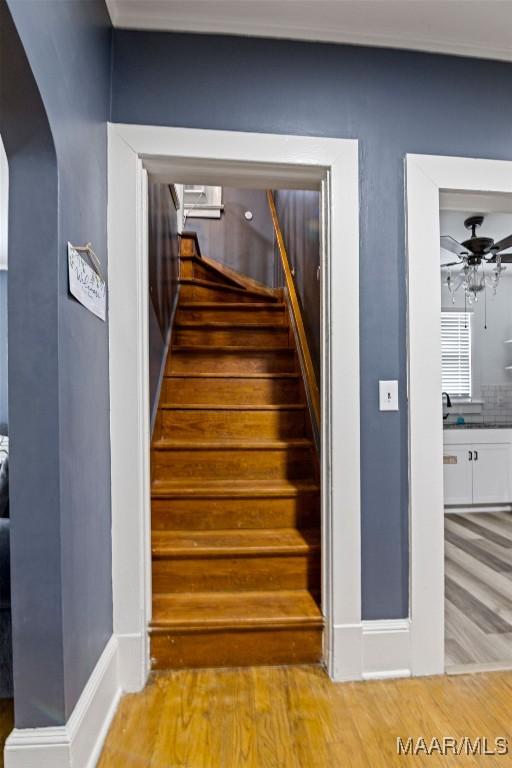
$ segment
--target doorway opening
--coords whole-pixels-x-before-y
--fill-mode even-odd
[[[476,201],[471,193],[442,193],[440,197],[441,265],[441,332],[443,415],[443,470],[445,549],[445,668],[448,673],[508,668],[512,666],[512,436],[512,269],[512,199],[505,195],[479,195]]]
[[[221,174],[214,184],[187,184],[184,176],[168,187],[148,177],[149,221],[149,336],[150,370],[153,423],[151,461],[152,620],[149,628],[153,669],[322,662],[321,533],[320,433],[320,190],[267,190],[264,178],[250,188],[225,186]],[[155,387],[153,370],[161,371]]]
[[[509,311],[512,238],[512,187],[510,162],[462,158],[411,155],[407,157],[408,313],[409,410],[410,428],[411,604],[412,674],[454,673],[508,668],[511,660],[510,650],[512,605],[509,576],[512,571],[512,494],[510,484],[511,461],[510,446],[512,413],[509,409],[509,338],[512,334],[512,316]]]
[[[361,677],[360,522],[359,446],[358,216],[357,141],[137,126],[111,125],[109,129],[109,214],[110,350],[114,624],[121,660],[122,685],[126,691],[143,688],[149,669],[148,627],[152,617],[150,495],[150,449],[148,371],[147,208],[149,180],[165,184],[210,185],[237,188],[308,189],[320,192],[321,292],[321,421],[320,437],[322,501],[322,570],[325,658],[330,675],[338,680]],[[340,289],[344,300],[332,305],[332,291]],[[344,260],[332,260],[330,253],[342,248]],[[135,357],[127,354],[127,341],[137,349]],[[337,397],[331,395],[335,376]],[[335,652],[343,646],[344,654]]]

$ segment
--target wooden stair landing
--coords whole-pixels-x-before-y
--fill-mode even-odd
[[[151,628],[152,661],[154,669],[265,664],[315,663],[321,660],[323,623],[320,607],[320,496],[318,463],[288,312],[281,294],[199,255],[195,238],[183,235],[180,252],[180,295],[152,443],[152,512],[153,618]]]

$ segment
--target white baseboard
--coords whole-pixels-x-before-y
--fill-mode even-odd
[[[112,635],[94,669],[67,723],[63,726],[28,729],[14,729],[7,740],[4,753],[5,768],[94,768],[99,757],[102,747],[121,695],[118,670],[118,640]]]
[[[122,690],[128,693],[135,693],[143,690],[146,684],[149,672],[147,661],[149,658],[149,637],[147,632],[143,633],[125,634],[117,634],[118,648],[119,683]]]
[[[334,627],[333,659],[332,679],[336,682],[406,677],[411,675],[411,636],[410,632],[411,626],[409,619],[364,621],[359,624],[347,625],[338,625]]]
[[[338,682],[360,680],[362,667],[362,623],[355,624],[335,625],[333,629],[332,666],[332,672],[331,677],[333,681]]]
[[[362,621],[362,676],[363,680],[406,677],[411,675],[410,623],[409,619],[394,620]]]
[[[512,512],[512,505],[508,504],[503,504],[501,505],[486,505],[482,506],[474,505],[457,507],[453,506],[444,507],[445,515],[456,514],[484,513],[507,512]]]

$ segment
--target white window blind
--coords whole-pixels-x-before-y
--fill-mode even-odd
[[[224,207],[222,203],[222,187],[202,185],[184,185],[184,207],[186,218],[215,218],[220,219]]]
[[[457,312],[441,312],[442,373],[442,390],[451,395],[471,398],[472,393],[471,356],[471,314],[466,312]]]

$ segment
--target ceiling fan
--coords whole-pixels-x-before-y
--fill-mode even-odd
[[[471,231],[471,237],[461,243],[450,236],[441,236],[440,241],[441,247],[457,255],[460,260],[442,265],[444,267],[463,265],[466,261],[469,266],[480,265],[482,261],[489,263],[496,263],[499,254],[501,263],[512,263],[512,254],[501,254],[505,250],[512,247],[512,234],[496,242],[490,237],[478,237],[475,230],[481,226],[485,216],[479,215],[468,217],[464,222],[464,226]]]
[[[465,227],[471,231],[471,237],[461,243],[450,236],[441,236],[440,241],[441,247],[457,255],[458,260],[440,265],[446,276],[445,284],[452,295],[453,302],[455,302],[455,294],[459,288],[464,287],[464,300],[470,304],[479,300],[477,295],[487,287],[491,288],[495,296],[502,272],[506,270],[505,263],[512,263],[512,253],[506,254],[502,252],[512,246],[512,234],[498,241],[488,237],[478,237],[475,230],[481,226],[485,217],[481,215],[475,215],[467,218],[464,222]],[[450,267],[461,266],[460,270],[453,277]],[[484,271],[484,265],[493,265],[492,271]]]

